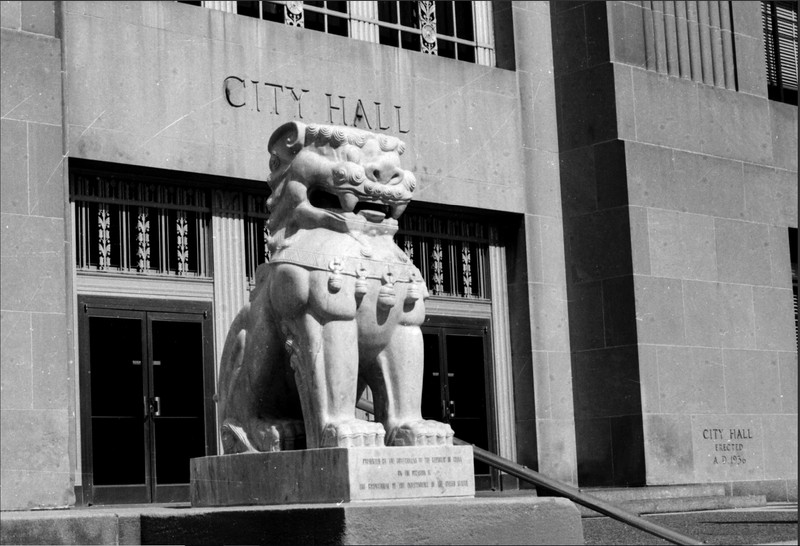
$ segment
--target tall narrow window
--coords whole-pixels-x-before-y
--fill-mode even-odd
[[[348,1],[237,1],[235,8],[237,14],[272,21],[347,37],[349,33]]]
[[[767,69],[768,90],[770,99],[797,105],[798,75],[798,18],[797,1],[769,1],[762,3],[762,17],[766,55]]]
[[[304,27],[310,29],[347,37],[349,25],[347,16],[348,8],[346,1],[303,1],[304,23]]]
[[[469,62],[476,62],[476,48],[474,10],[473,2],[457,1],[439,1],[397,2],[383,1],[378,3],[379,43]]]
[[[798,228],[789,228],[789,233],[790,255],[792,278],[793,296],[793,304],[795,321],[796,339],[797,346],[800,347],[800,332],[798,329]]]

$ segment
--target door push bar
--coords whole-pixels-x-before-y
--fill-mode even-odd
[[[582,492],[578,489],[570,486],[471,444],[454,437],[454,445],[464,445],[473,447],[474,458],[480,461],[529,483],[548,489],[576,503],[586,507],[636,528],[678,545],[702,545],[702,542],[652,522],[600,499]],[[374,403],[364,400],[360,400],[356,404],[357,408],[374,415]]]

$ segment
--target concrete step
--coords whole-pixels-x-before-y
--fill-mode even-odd
[[[637,487],[603,488],[582,488],[581,491],[598,498],[611,502],[621,502],[633,500],[678,498],[687,497],[699,497],[726,496],[726,490],[724,484],[692,484],[688,485],[673,485]]]
[[[659,498],[644,498],[627,500],[603,499],[614,504],[620,508],[636,514],[655,514],[675,512],[682,512],[756,507],[767,506],[766,497],[762,495],[734,496],[713,495],[711,496],[671,497]],[[582,517],[597,517],[603,515],[580,505],[578,507]]]
[[[33,512],[0,512],[0,544],[322,544],[583,544],[582,520],[574,505],[564,498],[511,497],[509,498],[434,498],[265,506],[248,506],[213,508],[195,508],[184,506],[95,507]]]

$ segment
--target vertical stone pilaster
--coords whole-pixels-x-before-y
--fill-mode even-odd
[[[473,1],[474,11],[474,20],[477,51],[476,60],[478,64],[488,66],[495,66],[494,37],[492,7],[491,2],[487,1]]]
[[[374,43],[379,43],[378,26],[378,7],[376,1],[357,1],[348,3],[350,19],[350,37],[356,39]]]
[[[236,2],[229,0],[214,0],[212,1],[203,1],[203,7],[204,7],[221,11],[229,13],[236,13]]]
[[[510,350],[511,344],[508,311],[508,296],[505,246],[492,244],[489,248],[489,260],[492,304],[492,340],[494,367],[494,388],[497,393],[514,393],[513,373]],[[496,396],[497,447],[499,455],[512,460],[516,460],[516,442],[513,396]]]
[[[218,366],[229,327],[239,311],[248,299],[246,281],[244,247],[244,226],[242,197],[240,193],[214,190],[212,208],[214,299],[215,303],[214,316],[216,364]]]
[[[641,39],[646,55],[645,68],[673,77],[684,78],[722,88],[737,90],[735,63],[734,28],[730,2],[713,0],[705,2],[682,1],[678,2],[643,1],[640,6],[620,2],[608,3],[614,31],[611,37],[616,50],[613,61],[627,63],[631,61],[618,53],[625,50],[625,35],[630,43],[638,43]],[[641,11],[642,25],[634,24],[632,18],[636,11]]]
[[[551,15],[552,3],[528,2],[512,2],[516,60],[521,108],[522,145],[526,176],[525,235],[526,266],[523,274],[514,274],[508,290],[514,295],[510,304],[515,322],[522,322],[525,317],[517,316],[524,308],[530,321],[530,330],[522,334],[529,337],[530,346],[525,348],[524,340],[513,341],[518,332],[512,332],[512,341],[517,348],[513,363],[515,381],[533,381],[515,387],[516,392],[524,395],[533,391],[533,400],[518,400],[516,408],[527,412],[517,416],[518,462],[537,468],[546,475],[570,483],[577,483],[577,464],[573,405],[571,396],[557,396],[553,404],[551,393],[572,393],[572,375],[568,364],[570,349],[566,290],[561,189],[559,171],[559,148]]]

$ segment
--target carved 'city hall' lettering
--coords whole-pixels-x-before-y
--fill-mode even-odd
[[[232,76],[227,76],[223,82],[223,89],[226,102],[233,108],[247,107],[259,113],[266,112],[272,115],[290,115],[298,119],[304,119],[304,103],[308,109],[308,102],[314,101],[318,110],[323,112],[328,123],[370,130],[388,131],[392,130],[404,135],[410,132],[406,115],[401,105],[388,106],[378,101],[365,101],[360,98],[353,99],[343,95],[331,93],[323,93],[318,97],[305,100],[310,90],[282,84]]]
[[[722,439],[722,435],[723,429],[719,429],[713,428],[715,429],[705,429],[701,432],[704,439],[710,439],[714,440],[718,439]]]
[[[729,437],[731,440],[752,439],[752,433],[750,429],[730,429],[729,433],[730,435]]]

